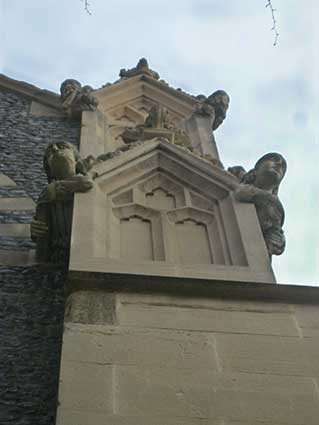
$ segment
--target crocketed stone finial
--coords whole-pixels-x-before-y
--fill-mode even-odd
[[[149,76],[157,80],[161,77],[159,75],[157,72],[150,69],[146,58],[141,58],[135,67],[132,68],[127,70],[123,68],[122,70],[121,68],[119,75],[122,79],[125,78],[129,78],[140,74],[144,74]]]

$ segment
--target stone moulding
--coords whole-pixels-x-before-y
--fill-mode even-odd
[[[48,90],[41,89],[35,86],[22,81],[15,80],[8,77],[0,73],[0,87],[21,94],[39,102],[40,103],[53,108],[57,110],[62,112],[62,104],[59,95]]]
[[[69,272],[88,272],[143,275],[153,276],[264,282],[271,283],[275,281],[254,207],[235,201],[233,193],[238,184],[235,177],[206,161],[162,139],[155,139],[138,145],[116,157],[96,164],[90,172],[95,176],[94,189],[84,194],[75,194]]]

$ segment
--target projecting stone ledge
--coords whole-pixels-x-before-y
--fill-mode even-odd
[[[70,287],[72,291],[85,290],[93,290],[141,293],[161,293],[165,294],[193,296],[201,298],[215,297],[219,298],[237,300],[255,300],[268,302],[319,304],[319,287],[315,286],[294,285],[282,284],[272,285],[268,283],[224,280],[216,279],[210,279],[182,278],[151,276],[147,275],[143,276],[139,275],[117,274],[110,273],[106,274],[91,272],[80,272],[70,270],[69,275]]]

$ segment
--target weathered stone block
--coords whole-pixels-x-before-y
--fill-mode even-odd
[[[0,265],[9,266],[27,266],[35,264],[35,259],[34,250],[26,251],[3,250],[2,250],[0,250]]]
[[[215,413],[215,417],[219,417],[226,409],[226,400],[223,401],[211,386],[212,382],[212,373],[203,369],[195,370],[159,369],[153,369],[126,367],[119,367],[117,370],[117,379],[119,387],[119,392],[117,405],[121,415],[134,416],[179,416],[201,418],[208,418],[210,408],[216,408]]]
[[[258,373],[245,373],[222,371],[219,373],[212,374],[213,386],[217,389],[221,390],[247,393],[251,392],[265,394],[279,394],[293,397],[299,395],[306,395],[311,397],[316,395],[316,388],[312,378],[295,376],[284,376],[272,374],[267,375]]]
[[[293,308],[296,320],[301,332],[304,337],[313,337],[315,338],[319,336],[319,310],[317,305],[305,305],[303,306],[294,306]]]
[[[22,223],[0,223],[0,236],[24,237],[30,237],[30,225]]]
[[[114,324],[115,320],[115,295],[111,293],[99,291],[76,291],[68,297],[65,314],[65,322],[93,324]]]
[[[319,343],[317,339],[305,338],[307,339],[295,338],[289,338],[273,336],[235,335],[224,335],[220,334],[216,335],[217,347],[217,351],[222,367],[228,370],[234,370],[244,372],[251,372],[275,374],[288,375],[297,375],[313,377],[319,376]]]
[[[0,187],[2,186],[15,187],[16,185],[16,183],[14,181],[4,174],[0,173]]]
[[[0,198],[0,211],[15,210],[15,211],[20,210],[24,211],[27,210],[34,210],[35,208],[35,203],[29,198]]]
[[[101,410],[107,414],[112,413],[113,405],[113,392],[112,367],[107,366],[76,362],[71,362],[63,361],[60,378],[59,401],[62,409],[65,408],[97,411]]]
[[[118,311],[118,316],[119,324],[127,326],[147,327],[158,328],[169,328],[221,332],[292,336],[299,336],[299,334],[292,316],[290,313],[264,312],[242,311],[217,310],[194,308],[180,308],[173,306],[157,305],[153,304],[122,304]]]
[[[265,384],[262,388],[262,376],[258,377],[234,376],[228,377],[229,381],[226,385],[223,375],[201,369],[189,371],[162,369],[140,369],[128,367],[117,368],[119,388],[119,397],[117,404],[120,414],[131,416],[182,416],[207,419],[225,419],[255,421],[260,421],[266,423],[280,423],[292,425],[311,424],[315,425],[318,416],[319,404],[318,399],[310,382],[302,381],[302,387],[305,393],[293,394],[289,388],[289,384],[296,389],[300,382],[297,377],[295,382],[275,377],[268,376],[268,382],[272,381],[269,385]],[[237,379],[241,381],[241,385],[231,385]],[[275,384],[279,384],[278,389]]]
[[[77,324],[67,324],[65,328],[63,346],[63,361],[89,362],[99,364],[138,365],[192,369],[196,370],[199,366],[211,370],[217,370],[217,365],[214,344],[214,337],[209,335],[178,331],[144,329],[122,328],[95,325],[85,326]]]
[[[306,395],[300,395],[293,397],[283,395],[273,394],[251,393],[240,393],[241,418],[256,425],[255,421],[259,421],[268,425],[269,424],[306,425],[317,425],[319,412],[319,402],[317,397]]]

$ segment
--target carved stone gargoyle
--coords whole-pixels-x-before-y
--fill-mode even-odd
[[[47,174],[48,184],[39,197],[37,204],[36,211],[31,224],[31,238],[36,244],[36,258],[38,262],[50,262],[64,265],[68,263],[71,231],[73,204],[74,193],[79,192],[85,192],[89,190],[93,187],[93,182],[86,174],[86,169],[85,162],[81,160],[79,153],[75,147],[69,143],[65,142],[51,143],[47,148],[44,157],[44,168]]]
[[[226,113],[228,109],[230,101],[230,97],[226,92],[222,90],[218,90],[207,97],[203,95],[196,96],[200,103],[195,106],[195,113],[203,115],[211,116],[213,118],[212,123],[212,130],[215,131],[223,122],[226,117]]]
[[[70,117],[75,117],[79,115],[81,111],[90,110],[92,111],[96,109],[98,105],[98,100],[92,94],[93,88],[87,85],[82,87],[81,83],[79,81],[72,79],[66,79],[61,85],[60,89],[62,105],[64,112]]]
[[[279,153],[268,153],[259,159],[252,170],[245,172],[244,168],[240,166],[230,167],[228,171],[235,175],[241,183],[235,193],[236,199],[242,202],[250,202],[255,205],[257,214],[269,256],[283,254],[286,242],[282,227],[284,223],[285,214],[284,209],[278,197],[278,192],[279,186],[286,172],[287,164],[284,158]]]

